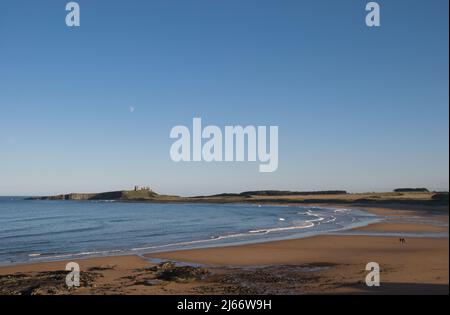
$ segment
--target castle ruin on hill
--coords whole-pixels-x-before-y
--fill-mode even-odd
[[[134,185],[134,191],[149,191],[149,192],[153,190],[150,187],[146,186],[140,186],[136,185],[135,187]]]

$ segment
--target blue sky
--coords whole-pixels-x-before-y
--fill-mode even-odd
[[[259,189],[293,189],[297,190],[344,189],[351,191],[377,191],[408,186],[447,190],[449,185],[448,0],[419,1],[411,0],[381,1],[381,28],[369,29],[364,22],[366,1],[352,0],[333,1],[317,0],[229,0],[225,1],[197,0],[146,1],[80,0],[81,27],[72,30],[65,25],[65,0],[5,0],[0,2],[0,195],[20,195],[99,191],[129,188],[136,184],[147,185],[162,193],[186,195]],[[191,125],[193,117],[202,117],[204,124],[223,125],[279,125],[279,169],[273,173],[259,173],[257,163],[173,163],[169,156],[171,128],[176,125]]]

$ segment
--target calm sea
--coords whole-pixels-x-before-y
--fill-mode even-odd
[[[176,249],[218,246],[302,237],[365,225],[378,220],[376,216],[357,210],[294,206],[287,207],[277,206],[238,204],[166,204],[76,201],[35,201],[14,197],[0,197],[0,264],[9,264],[134,253],[138,254]]]

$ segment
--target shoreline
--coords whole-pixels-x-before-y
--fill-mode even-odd
[[[373,222],[366,222],[359,225],[347,226],[339,229],[322,232],[321,231],[313,232],[307,232],[303,235],[296,233],[288,235],[278,236],[267,239],[244,240],[226,243],[210,244],[206,244],[210,241],[215,241],[215,239],[209,239],[195,240],[171,244],[156,245],[154,246],[162,248],[166,247],[170,249],[164,249],[152,251],[145,251],[146,247],[136,250],[117,250],[117,249],[101,251],[106,254],[101,255],[100,252],[96,255],[94,254],[90,255],[74,254],[62,254],[40,259],[41,258],[30,259],[30,261],[13,263],[0,263],[0,269],[2,268],[26,265],[43,264],[57,262],[115,257],[132,256],[142,256],[177,251],[229,247],[249,245],[308,238],[316,236],[326,235],[329,233],[338,233],[352,231],[356,231],[360,228],[362,228],[385,221],[381,215],[378,220]],[[304,205],[284,204],[270,203],[263,206],[290,207],[314,207],[336,209],[346,209],[365,212],[379,216],[374,212],[363,209],[330,204],[308,204]],[[181,245],[181,243],[205,243],[205,245]],[[247,203],[236,202],[237,205],[246,205]],[[69,200],[73,202],[87,202],[85,201]],[[292,227],[293,231],[296,228]],[[175,247],[180,246],[179,249]]]
[[[227,248],[246,248],[254,246],[265,245],[280,244],[288,242],[307,241],[316,238],[338,238],[342,237],[357,238],[381,238],[383,237],[397,240],[398,236],[383,235],[382,232],[387,234],[394,232],[400,234],[417,233],[417,236],[411,237],[418,239],[443,240],[448,242],[449,238],[449,217],[448,213],[435,215],[434,222],[419,223],[404,221],[412,215],[416,216],[418,215],[423,219],[430,219],[428,214],[418,213],[418,209],[402,210],[404,209],[378,208],[373,208],[357,209],[346,207],[339,205],[326,205],[335,208],[342,208],[358,210],[362,210],[372,214],[375,214],[383,218],[381,221],[369,223],[365,225],[341,230],[344,233],[334,232],[327,232],[323,234],[282,240],[275,240],[251,244],[242,244],[226,246],[216,246],[208,248],[190,249],[152,253],[145,254],[146,257],[161,259],[163,258],[170,259],[183,263],[197,263],[202,264],[202,262],[188,259],[173,259],[176,257],[182,257],[182,253],[201,252],[206,252],[209,250],[222,250],[226,251]],[[370,232],[381,233],[372,235],[348,234],[344,232]],[[440,236],[436,237],[423,236],[419,233],[428,233],[445,234],[445,237]],[[442,225],[436,225],[439,221]],[[190,258],[190,254],[185,256]],[[313,203],[311,206],[317,206]]]
[[[323,233],[301,236],[294,235],[288,236],[282,236],[267,240],[241,241],[233,243],[216,244],[210,245],[171,249],[146,252],[143,250],[138,253],[134,253],[131,251],[118,254],[93,255],[61,254],[61,256],[73,256],[70,258],[61,258],[23,262],[8,264],[0,264],[0,276],[2,269],[9,268],[66,262],[72,261],[83,260],[107,259],[117,257],[150,257],[153,255],[163,255],[167,253],[179,252],[195,250],[205,250],[217,248],[223,248],[254,245],[295,240],[300,240],[323,236],[357,236],[380,237],[385,236],[382,234],[366,235],[356,234],[346,234],[346,232],[376,232],[389,234],[389,232],[408,233],[413,232],[417,233],[416,238],[432,238],[434,237],[420,235],[420,233],[433,233],[440,234],[447,232],[447,239],[449,222],[448,215],[442,215],[442,210],[436,210],[438,220],[446,219],[446,226],[439,227],[434,225],[402,223],[401,226],[402,231],[378,228],[380,226],[394,226],[389,220],[400,216],[417,214],[417,211],[423,211],[424,206],[418,205],[411,207],[402,204],[397,208],[390,204],[381,206],[363,205],[356,207],[349,205],[325,203],[310,203],[301,205],[289,203],[267,203],[266,206],[292,207],[317,207],[337,209],[345,209],[363,211],[375,215],[379,217],[379,221],[366,223],[360,226],[347,227],[333,231],[328,231]],[[195,240],[191,242],[203,242],[208,240]],[[240,202],[231,202],[234,204],[248,204]],[[439,239],[446,238],[438,235],[435,238]],[[185,261],[177,261],[180,263],[188,263]],[[72,200],[75,202],[87,202],[83,201]],[[378,227],[374,230],[370,227]],[[173,246],[169,243],[167,247]],[[404,228],[410,225],[409,229]],[[423,230],[424,225],[428,226]],[[407,210],[402,208],[407,206]],[[167,245],[161,245],[162,248]],[[111,250],[112,253],[117,250]],[[429,211],[429,208],[424,211]],[[419,215],[424,215],[420,212]]]
[[[409,293],[416,294],[425,293],[448,294],[448,212],[441,209],[430,215],[430,211],[419,206],[408,209],[372,207],[361,209],[384,217],[384,221],[353,229],[354,231],[371,232],[445,232],[447,237],[436,239],[420,237],[407,239],[406,245],[399,244],[398,237],[384,236],[340,235],[320,235],[303,238],[238,245],[192,249],[145,254],[141,257],[137,255],[114,256],[74,259],[70,261],[79,262],[82,272],[93,273],[88,270],[97,270],[103,280],[95,280],[95,287],[85,287],[61,294],[240,294],[282,294],[402,294]],[[154,273],[145,270],[158,267],[157,261],[175,261],[207,268],[211,275],[204,279],[195,279],[187,282],[154,280],[151,285],[139,282],[128,282],[123,279],[147,276]],[[4,266],[0,266],[0,278],[5,275],[26,274],[33,278],[43,273],[64,270],[66,260],[31,263]],[[377,261],[382,265],[382,280],[387,283],[378,290],[369,290],[363,284],[365,263],[372,260]],[[281,280],[274,283],[268,279],[277,274]],[[302,286],[294,285],[288,280],[296,278]],[[336,208],[354,208],[341,205],[332,205]],[[227,284],[232,281],[232,288]]]

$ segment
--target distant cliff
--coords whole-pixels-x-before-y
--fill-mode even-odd
[[[98,193],[78,193],[64,194],[52,196],[34,197],[30,199],[37,200],[76,200],[80,201],[87,200],[124,200],[122,201],[131,200],[151,200],[159,197],[158,194],[150,190],[127,191],[117,191]]]

